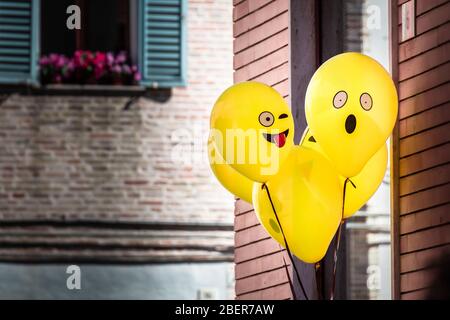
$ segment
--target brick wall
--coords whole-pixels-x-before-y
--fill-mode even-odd
[[[272,86],[282,94],[289,103],[289,28],[289,1],[285,0],[268,1],[264,0],[234,0],[233,18],[234,24],[233,32],[234,38],[234,81],[239,82],[249,80],[257,80]],[[291,299],[292,296],[287,276],[288,268],[284,265],[283,254],[289,266],[289,259],[277,242],[272,239],[258,222],[251,205],[241,200],[237,200],[235,208],[235,257],[236,299]]]
[[[394,10],[398,15],[398,30],[398,42],[393,44],[397,49],[395,58],[398,62],[397,71],[400,103],[399,108],[399,124],[394,143],[396,147],[398,172],[396,179],[399,200],[396,219],[399,225],[395,236],[399,238],[395,258],[398,262],[397,279],[398,299],[421,299],[427,297],[430,292],[427,288],[433,284],[436,272],[433,266],[437,259],[450,249],[450,217],[449,213],[450,173],[449,161],[450,157],[450,114],[449,110],[450,92],[449,80],[450,68],[449,48],[450,32],[450,1],[430,1],[416,0],[415,37],[401,43],[401,5],[406,0],[394,1]]]
[[[93,259],[122,259],[161,260],[168,255],[175,259],[232,259],[232,237],[233,205],[232,197],[213,178],[203,152],[209,128],[209,113],[216,98],[232,81],[232,41],[231,6],[228,0],[190,0],[189,4],[188,21],[188,87],[173,89],[166,103],[142,98],[126,112],[121,110],[129,98],[76,95],[66,96],[10,95],[0,107],[0,183],[1,259],[57,259],[78,256]],[[164,231],[160,224],[167,224],[175,230]],[[203,233],[193,230],[203,224]],[[123,223],[137,223],[128,227]]]

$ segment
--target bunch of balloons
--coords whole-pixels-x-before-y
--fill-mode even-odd
[[[245,82],[234,85],[221,94],[213,108],[210,121],[211,129],[208,144],[209,158],[212,170],[224,187],[238,197],[253,204],[258,219],[270,235],[280,244],[306,263],[316,263],[323,258],[342,221],[357,212],[375,192],[382,181],[387,165],[387,151],[386,142],[394,127],[398,110],[398,100],[395,86],[388,72],[374,59],[358,53],[344,53],[329,59],[315,72],[308,86],[305,99],[305,109],[308,126],[299,145],[294,145],[294,120],[286,101],[272,88],[259,82]]]

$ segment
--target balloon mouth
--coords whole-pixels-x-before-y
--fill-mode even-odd
[[[347,133],[349,134],[353,133],[356,127],[356,117],[352,114],[348,116],[345,122],[345,128]]]
[[[263,133],[263,136],[268,142],[273,143],[279,148],[281,148],[285,145],[286,141],[289,131],[289,129],[286,130],[278,134],[275,134]]]

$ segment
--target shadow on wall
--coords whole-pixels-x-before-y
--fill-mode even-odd
[[[450,300],[450,250],[448,250],[445,255],[437,259],[429,266],[438,270],[434,273],[434,279],[428,291],[427,299],[436,300]]]

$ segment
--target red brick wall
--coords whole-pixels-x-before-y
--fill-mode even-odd
[[[289,10],[289,0],[234,0],[233,18],[234,24],[233,30],[234,40],[234,82],[253,80],[264,82],[272,86],[282,94],[289,103]],[[284,265],[283,258],[284,251],[280,251],[280,246],[273,240],[269,236],[258,222],[251,205],[241,200],[237,200],[235,207],[235,255],[236,299],[291,299],[292,296],[287,277],[287,269]],[[289,265],[289,260],[285,255],[285,260]]]
[[[398,5],[398,56],[393,58],[398,59],[398,79],[400,104],[398,133],[395,137],[394,145],[398,148],[398,174],[395,180],[398,185],[399,223],[399,239],[397,251],[399,265],[397,273],[400,299],[418,299],[426,297],[428,289],[434,278],[435,269],[428,266],[438,257],[450,248],[450,207],[449,203],[450,185],[450,72],[450,1],[435,0],[431,1],[421,0],[416,1],[416,34],[414,38],[401,43],[401,5],[406,0],[399,0]]]
[[[95,97],[83,95],[61,96],[11,95],[0,105],[0,259],[55,259],[79,256],[91,259],[155,260],[220,259],[232,260],[233,197],[213,178],[205,155],[210,111],[217,96],[232,83],[232,8],[229,0],[190,0],[188,16],[188,82],[185,88],[174,88],[169,101],[159,102],[149,99],[141,99],[127,111],[121,111],[129,97]],[[164,233],[164,224],[185,226],[188,230],[202,225],[209,229],[201,232],[173,230]],[[183,147],[182,155],[189,156],[187,163],[180,163],[179,153],[173,152]],[[141,227],[124,227],[124,223],[134,223]]]

